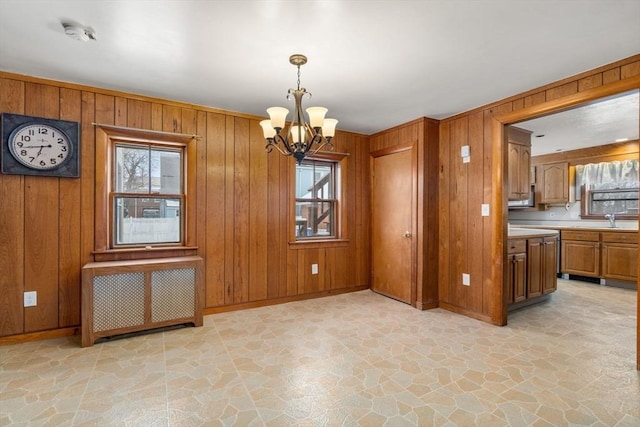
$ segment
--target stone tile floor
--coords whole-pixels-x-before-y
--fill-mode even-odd
[[[450,426],[640,426],[640,380],[635,367],[636,291],[561,280],[552,300],[510,313],[508,327],[497,327],[439,309],[423,312],[368,291],[261,308],[206,316],[204,328],[188,328],[105,342],[81,349],[78,336],[0,347],[0,425],[147,426]]]

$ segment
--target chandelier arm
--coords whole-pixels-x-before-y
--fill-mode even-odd
[[[270,143],[269,141],[265,147],[266,152],[269,153],[275,148],[279,153],[285,156],[289,156],[292,155],[288,152],[279,147],[276,142],[272,141]]]

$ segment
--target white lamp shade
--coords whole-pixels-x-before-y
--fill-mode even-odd
[[[335,131],[338,120],[330,118],[326,118],[328,119],[324,119],[324,122],[322,126],[322,133],[325,138],[333,138],[335,135]]]
[[[295,125],[291,127],[291,134],[293,142],[296,143],[302,142],[304,138],[304,130],[303,126],[302,126]]]
[[[321,128],[323,125],[324,119],[327,112],[327,108],[321,107],[310,107],[306,109],[308,115],[311,128]]]
[[[283,107],[271,107],[267,109],[267,113],[269,114],[272,127],[277,128],[283,129],[285,125],[286,118],[289,112],[289,110]]]
[[[270,120],[261,120],[260,124],[263,130],[264,138],[266,139],[275,137],[276,133],[276,132],[272,125]]]

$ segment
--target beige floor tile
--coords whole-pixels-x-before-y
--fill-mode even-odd
[[[508,326],[500,328],[439,309],[423,312],[368,291],[235,312],[206,316],[203,328],[188,328],[107,341],[82,349],[76,337],[0,347],[0,425],[36,426],[40,425],[249,426],[561,426],[565,425],[640,426],[640,381],[635,366],[636,291],[560,280],[559,289],[548,301],[510,313]]]

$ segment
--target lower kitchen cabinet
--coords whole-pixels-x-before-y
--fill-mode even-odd
[[[506,297],[509,304],[519,303],[536,298],[555,291],[557,287],[557,236],[543,236],[539,237],[531,237],[524,239],[508,239],[508,256],[507,260],[509,268],[507,284],[508,288]]]
[[[612,279],[631,281],[637,281],[637,270],[638,252],[637,236],[635,233],[601,232],[602,248],[602,277]]]
[[[562,230],[562,236],[561,273],[590,277],[620,280],[637,282],[638,254],[637,233],[620,231],[590,231]]]
[[[600,239],[599,232],[591,231],[567,231],[563,230],[561,236],[561,269],[562,273],[580,275],[590,277],[600,277]]]

